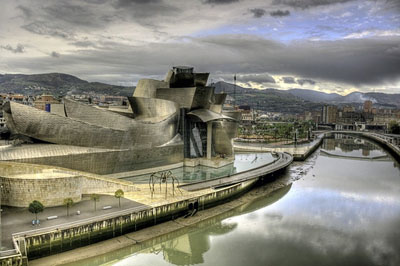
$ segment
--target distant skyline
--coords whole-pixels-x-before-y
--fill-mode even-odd
[[[245,87],[286,89],[295,88],[311,89],[331,93],[347,94],[353,91],[400,93],[400,0],[271,0],[267,1],[249,0],[112,0],[64,0],[20,0],[12,1],[0,0],[0,73],[17,73],[28,74],[58,72],[75,75],[83,79],[119,85],[135,85],[140,78],[163,79],[166,71],[173,65],[192,65],[199,71],[211,72],[211,79],[215,82],[222,80],[231,83],[236,72],[238,84]]]

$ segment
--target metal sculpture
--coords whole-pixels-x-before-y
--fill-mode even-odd
[[[155,184],[159,182],[160,190],[160,194],[162,191],[162,183],[165,183],[165,198],[167,198],[168,188],[168,181],[169,179],[172,184],[172,189],[173,197],[175,194],[175,182],[177,182],[179,187],[179,180],[173,175],[171,171],[166,171],[162,172],[157,172],[150,175],[149,180],[149,185],[152,199],[155,192]],[[178,186],[177,188],[181,194],[183,194],[181,190],[180,190]]]

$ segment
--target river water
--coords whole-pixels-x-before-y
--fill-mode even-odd
[[[347,265],[400,265],[400,174],[399,165],[379,146],[364,139],[353,138],[343,135],[336,135],[332,138],[325,139],[320,149],[306,161],[293,163],[282,177],[296,181],[256,201],[197,225],[144,243],[75,263],[74,265],[192,265],[198,264],[211,265]]]

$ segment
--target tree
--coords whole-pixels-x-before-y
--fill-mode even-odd
[[[96,212],[96,204],[99,200],[100,199],[99,195],[95,194],[91,194],[90,198],[94,201],[94,209]]]
[[[396,121],[392,120],[391,122],[390,120],[388,127],[389,133],[394,134],[400,134],[400,126]]]
[[[74,202],[72,198],[65,198],[64,200],[64,204],[67,208],[67,216],[69,216],[69,208],[73,206]]]
[[[121,197],[124,197],[124,191],[121,189],[117,189],[119,190],[115,191],[115,194],[114,194],[117,199],[118,197],[119,203],[119,209],[121,206],[120,201]]]
[[[28,208],[30,212],[35,214],[36,218],[36,220],[38,220],[37,215],[38,213],[43,212],[44,208],[43,204],[40,202],[36,200],[34,200],[34,201],[30,203]]]

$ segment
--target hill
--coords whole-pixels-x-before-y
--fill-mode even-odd
[[[335,93],[327,93],[309,90],[303,89],[289,89],[288,92],[298,97],[308,101],[325,103],[334,104],[363,104],[367,100],[371,101],[378,107],[395,107],[400,108],[400,94],[390,94],[370,92],[369,93],[355,92],[343,96]]]
[[[322,104],[308,101],[300,98],[284,90],[270,89],[261,90],[248,88],[244,88],[240,86],[236,86],[236,105],[249,105],[254,108],[268,112],[297,113],[304,113],[304,111],[314,111],[322,109]],[[220,81],[214,84],[216,93],[225,92],[233,97],[234,85],[232,84]]]
[[[93,92],[93,93],[113,95],[129,96],[133,94],[134,87],[128,87],[111,85],[97,82],[90,82],[83,80],[71,75],[59,73],[48,73],[44,74],[27,75],[19,74],[8,74],[0,75],[0,92],[5,93],[11,92],[14,93],[19,93],[27,95],[38,95],[42,94],[65,95],[68,93],[76,93],[76,94]]]
[[[353,92],[347,95],[343,96],[336,93],[327,93],[303,89],[295,89],[285,90],[269,89],[261,90],[249,88],[244,88],[240,86],[236,86],[236,100],[237,105],[249,105],[255,108],[267,111],[290,113],[302,113],[305,111],[313,111],[320,110],[324,104],[330,104],[339,105],[350,104],[360,106],[367,100],[371,100],[376,107],[393,108],[400,108],[400,94],[371,93]],[[226,82],[217,82],[215,85],[215,91],[219,93],[224,91],[233,97],[234,85]]]
[[[333,101],[336,99],[341,97],[342,96],[336,93],[330,93],[330,94],[322,92],[304,89],[291,89],[287,91],[289,92],[289,93],[298,97],[304,100],[315,102],[326,102]]]

